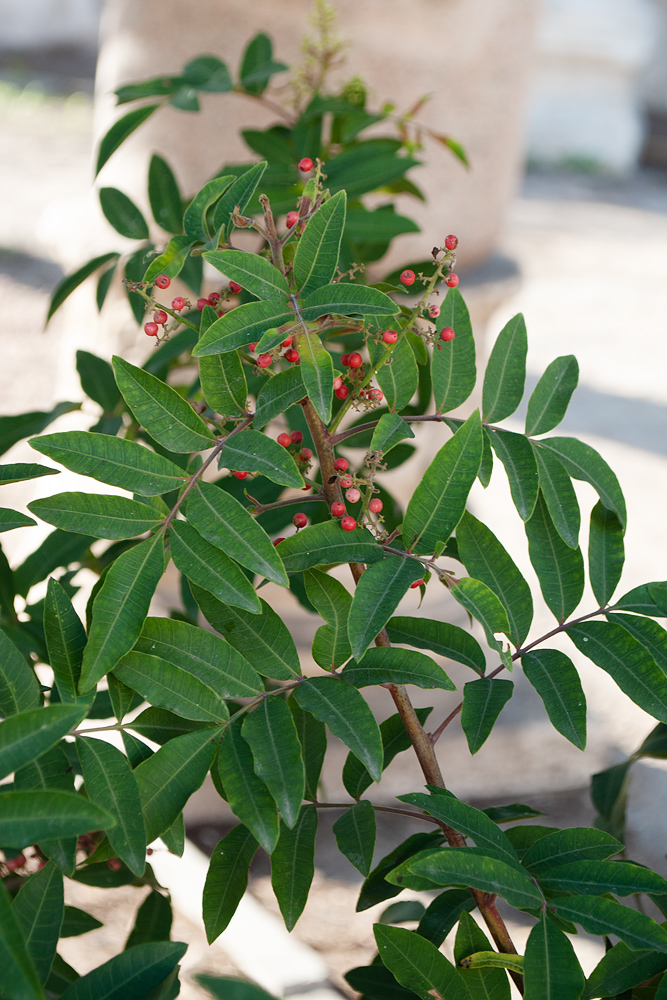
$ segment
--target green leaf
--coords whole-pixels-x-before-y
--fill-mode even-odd
[[[601,501],[606,508],[615,512],[624,528],[627,520],[625,501],[617,478],[604,460],[592,447],[574,438],[560,437],[553,437],[539,442],[540,448],[547,449],[554,453],[571,477],[589,483],[596,491]]]
[[[96,739],[78,738],[76,745],[82,768],[87,797],[96,805],[114,817],[114,824],[107,834],[112,847],[118,857],[139,877],[144,873],[146,860],[146,833],[143,820],[141,803],[135,777],[124,754],[108,743]]]
[[[13,904],[13,915],[22,933],[40,983],[46,981],[56,952],[64,911],[63,876],[56,866],[51,862],[24,882]],[[7,968],[3,967],[3,979]]]
[[[524,967],[525,1000],[579,1000],[584,984],[585,978],[570,939],[545,915],[531,931],[526,947]]]
[[[489,528],[466,510],[457,527],[456,540],[461,560],[472,577],[485,583],[499,598],[506,612],[511,631],[509,636],[518,648],[526,637],[532,623],[533,609],[530,587],[503,546]]]
[[[215,209],[213,227],[216,232],[222,228],[222,239],[227,240],[234,227],[231,221],[231,215],[238,205],[238,209],[242,214],[246,209],[267,166],[267,162],[260,162],[253,165],[236,179],[220,199]]]
[[[258,842],[245,826],[239,824],[218,842],[212,853],[203,894],[203,917],[208,943],[211,944],[225,930],[234,914],[247,888],[249,867],[258,847]]]
[[[366,702],[355,688],[335,677],[317,677],[308,679],[297,688],[293,696],[301,708],[312,713],[318,719],[326,724],[332,733],[340,739],[365,765],[375,781],[379,780],[382,771],[383,753],[381,736],[375,717]]]
[[[230,977],[216,977],[202,974],[195,976],[196,981],[209,991],[211,995],[219,1000],[275,1000],[277,999],[255,984],[248,981]]]
[[[217,547],[205,540],[189,523],[182,521],[172,521],[170,528],[170,549],[173,560],[178,569],[192,582],[208,591],[222,601],[244,609],[253,614],[260,613],[261,606],[251,583],[235,562]]]
[[[199,371],[202,389],[205,398],[210,407],[220,414],[237,416],[245,411],[247,396],[247,384],[241,360],[236,350],[225,353],[202,357],[199,363]]]
[[[378,863],[363,884],[356,907],[358,913],[400,893],[403,887],[387,882],[386,877],[400,864],[423,850],[433,849],[442,845],[444,837],[440,830],[429,833],[418,833],[409,837],[395,848]]]
[[[489,431],[489,435],[493,449],[504,466],[509,482],[512,499],[521,518],[526,522],[532,515],[537,501],[539,486],[539,477],[537,463],[533,448],[525,436],[507,431],[494,429]]]
[[[434,818],[441,820],[467,837],[471,838],[477,847],[508,864],[518,867],[519,861],[517,854],[511,843],[499,826],[483,812],[461,801],[451,794],[438,789],[432,789],[433,794],[415,793],[399,796],[399,800],[415,806]]]
[[[288,582],[281,558],[266,532],[253,518],[246,508],[229,493],[210,483],[200,481],[188,497],[187,511],[188,519],[201,535],[236,561],[251,570],[285,587]]]
[[[350,609],[348,621],[348,634],[353,655],[360,660],[370,644],[386,623],[411,584],[423,574],[423,566],[415,560],[395,556],[391,556],[368,567],[357,584]]]
[[[226,467],[232,470],[238,469],[261,474],[277,484],[300,489],[303,485],[303,476],[299,471],[291,454],[274,440],[256,430],[246,429],[228,440],[220,452],[219,467]]]
[[[119,540],[135,537],[159,526],[164,518],[154,507],[120,496],[80,493],[62,493],[49,497],[36,500],[28,505],[29,509],[44,521],[64,530],[83,533],[102,538]]]
[[[418,161],[409,156],[396,156],[399,147],[399,139],[378,138],[355,143],[336,156],[327,159],[327,185],[333,192],[346,188],[349,199],[356,198],[360,195],[387,186],[403,177],[411,167],[418,165]],[[411,194],[413,189],[409,188]]]
[[[482,430],[478,410],[474,412],[454,435],[438,452],[429,466],[409,501],[404,520],[403,536],[407,549],[421,553],[431,553],[438,542],[446,542],[463,514],[468,495],[478,473],[482,455]]]
[[[332,520],[309,526],[281,542],[279,548],[285,569],[289,573],[300,572],[319,565],[329,565],[334,563],[355,562],[373,563],[384,559],[384,553],[371,534],[365,529],[359,529],[349,532],[343,531],[338,521]]]
[[[581,652],[609,674],[620,688],[632,701],[659,721],[667,722],[667,676],[656,664],[649,652],[620,624],[609,622],[590,621],[568,628],[567,634]]]
[[[461,724],[466,737],[471,754],[475,754],[482,746],[488,737],[501,711],[513,693],[513,682],[507,680],[483,678],[477,681],[469,682],[464,685],[464,693],[461,717]]]
[[[337,668],[343,664],[351,655],[347,632],[348,619],[352,598],[344,586],[335,578],[312,568],[305,573],[304,580],[307,597],[328,624],[317,631],[316,636],[326,630],[326,641],[321,652],[326,652],[327,656],[316,656],[317,638],[313,645],[313,654],[317,663],[325,669]]]
[[[11,464],[0,465],[0,486],[12,484],[45,476],[57,474],[59,470],[33,463],[15,463]]]
[[[256,774],[263,780],[282,815],[286,826],[292,829],[297,821],[305,790],[305,776],[301,748],[292,716],[286,702],[274,698],[267,698],[244,718],[242,734],[252,750]]]
[[[582,827],[555,831],[542,837],[530,847],[523,860],[524,865],[534,871],[539,872],[557,865],[568,864],[577,861],[603,861],[623,850],[623,845],[607,832],[591,828]]]
[[[32,709],[38,708],[41,698],[39,682],[32,668],[4,632],[0,628],[0,713],[5,716],[11,716]]]
[[[284,372],[279,373],[268,381],[260,391],[257,397],[255,415],[253,421],[253,427],[259,431],[273,419],[284,412],[292,405],[305,397],[306,393],[299,366],[295,366]]]
[[[13,582],[15,592],[25,597],[33,586],[43,580],[56,569],[67,568],[72,564],[80,565],[94,539],[91,536],[65,532],[55,528],[46,538],[13,572]]]
[[[322,286],[329,284],[335,278],[346,217],[346,191],[339,191],[319,208],[307,224],[298,244],[294,260],[294,275],[299,295],[306,296]]]
[[[660,597],[665,584],[656,582],[642,585],[633,589],[626,594],[613,606],[613,610],[625,610],[652,617],[667,617],[667,611],[656,603],[654,596]]]
[[[529,909],[542,906],[542,894],[524,871],[497,859],[474,853],[468,848],[450,848],[445,851],[439,851],[406,862],[392,873],[391,879],[399,877],[403,869],[425,877],[439,885],[458,885],[475,888],[500,895],[512,906],[522,909]]]
[[[383,747],[383,771],[387,768],[396,755],[411,748],[411,741],[399,714],[394,714],[379,724]],[[355,799],[359,799],[363,793],[372,783],[373,779],[366,768],[353,753],[349,753],[344,764],[342,775],[344,785],[349,794]],[[422,726],[431,712],[432,708],[417,708],[415,712]],[[308,762],[306,757],[306,767],[308,767]]]
[[[406,337],[402,337],[398,342],[387,360],[379,369],[376,376],[378,384],[385,396],[387,404],[391,411],[402,410],[409,403],[417,389],[419,380],[419,376],[414,354]]]
[[[47,325],[53,315],[74,290],[91,275],[111,261],[117,261],[121,255],[116,252],[110,252],[94,258],[71,274],[66,276],[56,287],[51,296],[46,321]]]
[[[469,313],[466,305],[458,289],[449,289],[436,322],[436,332],[438,336],[446,326],[455,330],[455,340],[445,343],[436,340],[433,352],[431,369],[435,406],[438,413],[448,412],[460,406],[470,395],[474,388],[476,381],[475,347]]]
[[[425,909],[423,904],[414,900],[405,900],[390,905],[380,914],[379,922],[386,924],[399,924],[418,920],[423,916]]]
[[[241,611],[220,602],[208,593],[195,586],[192,592],[206,619],[235,649],[242,653],[259,674],[279,680],[292,680],[301,674],[298,653],[293,639],[281,618],[266,602],[261,601],[262,613],[251,617]]]
[[[169,941],[173,917],[170,899],[153,889],[145,899],[137,912],[134,925],[125,945],[125,950],[148,942]],[[152,1000],[152,993],[147,999]]]
[[[558,533],[570,548],[576,549],[578,545],[578,537],[580,525],[580,512],[577,498],[570,477],[559,460],[548,452],[543,452],[536,446],[535,451],[538,468],[540,488],[551,518]]]
[[[550,901],[549,908],[554,910],[558,915],[579,924],[588,933],[596,935],[615,935],[631,948],[638,950],[653,949],[663,953],[667,953],[667,930],[642,913],[604,897],[580,895],[575,897],[568,897]]]
[[[162,105],[158,103],[141,106],[131,111],[114,123],[101,140],[98,152],[95,174],[96,177],[111,156],[129,136]]]
[[[586,744],[586,699],[577,670],[569,657],[560,651],[553,649],[538,649],[522,656],[522,664],[525,675],[540,696],[554,728],[579,749],[584,751]]]
[[[482,410],[484,422],[488,423],[501,421],[512,414],[518,407],[524,391],[526,369],[527,337],[524,316],[519,314],[509,321],[497,337],[489,358],[484,379]]]
[[[667,727],[660,722],[649,734],[643,742],[639,749],[634,755],[635,759],[642,756],[654,757],[658,759],[663,759],[667,751]]]
[[[476,954],[487,952],[491,946],[486,936],[476,922],[467,912],[463,911],[460,916],[455,943],[455,959],[457,966],[466,965],[460,972],[473,1000],[510,1000],[510,985],[506,974],[502,968],[491,967],[479,968],[472,963],[468,964],[465,960]],[[493,962],[505,960],[508,956],[501,956],[492,951]]]
[[[176,235],[170,239],[163,253],[154,258],[144,273],[142,279],[146,284],[152,284],[158,275],[164,274],[172,279],[176,278],[193,259],[190,255],[190,251],[196,242],[192,237],[181,235]],[[191,282],[187,279],[186,283],[191,287]]]
[[[159,444],[172,451],[186,453],[209,448],[215,441],[214,435],[186,401],[176,391],[151,374],[130,364],[119,357],[114,357],[113,362],[119,388],[137,420]]]
[[[218,754],[216,767],[223,786],[226,798],[233,812],[250,831],[262,847],[270,854],[275,849],[279,836],[279,819],[274,800],[262,779],[255,773],[253,756],[249,745],[241,733],[241,723],[237,722],[227,726]]]
[[[105,217],[110,224],[120,235],[133,240],[147,240],[149,236],[148,226],[140,210],[129,197],[119,190],[112,187],[103,187],[98,190],[101,209]]]
[[[615,765],[593,775],[591,782],[591,799],[600,816],[599,822],[601,827],[619,839],[624,837],[627,801],[627,793],[629,782],[629,772],[632,761],[632,757],[619,764]]]
[[[327,747],[326,729],[323,723],[318,720],[308,712],[303,711],[293,698],[289,698],[288,703],[296,728],[300,744],[305,773],[305,798],[316,801],[319,781],[323,762]]]
[[[269,261],[253,253],[240,250],[227,249],[204,253],[204,258],[214,267],[229,279],[241,284],[243,288],[260,299],[277,302],[284,306],[290,294],[289,287],[285,278],[278,268]]]
[[[77,980],[62,995],[63,1000],[147,1000],[149,993],[163,982],[186,952],[188,945],[177,942],[151,942],[142,944],[122,952]]]
[[[438,947],[443,943],[449,932],[453,928],[462,912],[471,910],[476,905],[469,891],[464,889],[452,889],[438,895],[428,907],[417,929],[417,933],[425,937]]]
[[[220,698],[253,697],[263,690],[262,682],[247,660],[229,644],[207,630],[174,619],[158,618],[147,618],[135,650],[158,657],[183,669],[216,691]]]
[[[562,864],[542,871],[539,877],[540,884],[549,891],[591,895],[603,895],[607,893],[623,896],[640,893],[651,894],[661,894],[667,891],[667,882],[659,875],[640,865],[619,861],[593,861],[588,860]]]
[[[652,656],[663,672],[667,673],[667,633],[664,628],[657,623],[645,618],[641,618],[634,615],[620,614],[608,615],[608,621],[615,622],[622,625]]]
[[[31,518],[21,513],[9,508],[0,508],[0,532],[8,531],[17,528],[31,526],[35,526],[37,522]]]
[[[577,386],[579,374],[579,367],[575,357],[570,355],[557,358],[549,365],[535,387],[528,402],[525,426],[525,433],[532,436],[546,433],[558,425],[564,417],[572,395]]]
[[[244,90],[256,96],[261,95],[266,88],[271,76],[288,68],[284,63],[275,62],[272,57],[272,41],[265,33],[258,33],[248,44],[243,54],[240,70],[240,81]]]
[[[80,431],[71,431],[43,436],[30,441],[31,447],[58,462],[73,472],[89,476],[103,483],[146,496],[158,495],[180,487],[184,484],[186,477],[182,469],[166,459],[135,442],[107,435]]]
[[[161,745],[179,736],[204,729],[213,730],[211,723],[197,722],[183,719],[163,709],[150,707],[144,710],[132,723],[132,729],[145,738]],[[153,754],[151,753],[143,755],[142,761],[136,760],[135,767]]]
[[[317,809],[313,806],[306,806],[300,811],[293,829],[288,828],[283,821],[280,825],[280,837],[271,858],[271,883],[287,929],[291,931],[304,909],[308,896],[314,873],[314,861],[315,841],[318,824]]]
[[[385,454],[391,450],[400,441],[406,438],[414,438],[414,434],[409,425],[397,413],[385,413],[381,417],[373,433],[369,451]]]
[[[224,93],[232,91],[234,87],[228,68],[218,57],[211,55],[203,55],[190,60],[184,67],[182,73],[183,79],[199,91],[217,93]]]
[[[62,702],[77,702],[77,690],[86,638],[85,630],[64,589],[57,581],[51,578],[48,583],[48,587],[44,605],[44,631],[50,664],[54,672],[54,679]],[[0,636],[0,648],[3,642]]]
[[[492,590],[483,582],[469,577],[464,577],[456,584],[451,587],[451,595],[483,626],[489,647],[501,651],[502,643],[494,638],[494,634],[502,633],[509,638],[511,634],[506,612],[500,600]]]
[[[233,175],[215,177],[204,185],[196,194],[185,211],[183,218],[183,227],[186,234],[193,239],[205,242],[211,237],[207,227],[207,215],[210,209],[233,183],[234,179]]]
[[[14,778],[14,787],[16,791],[43,789],[74,792],[74,777],[71,764],[61,742],[32,762],[17,771]],[[45,855],[53,860],[63,873],[71,877],[75,870],[77,841],[75,836],[70,838],[50,840],[41,839],[40,847]]]
[[[300,366],[301,374],[306,391],[322,422],[327,425],[331,418],[334,372],[331,356],[322,343],[318,335],[305,332],[299,338],[298,343],[301,362]]]
[[[0,816],[0,842],[6,847],[21,849],[40,841],[69,837],[108,827],[113,824],[113,818],[81,796],[70,792],[38,789],[5,792],[2,796],[2,812]]]
[[[309,322],[329,313],[340,315],[358,314],[367,317],[380,316],[385,317],[395,315],[400,309],[387,295],[372,287],[347,283],[333,283],[324,286],[309,294],[299,308],[304,321]]]
[[[623,527],[616,514],[604,507],[599,501],[591,512],[588,554],[589,562],[589,573],[593,592],[601,607],[606,606],[611,599],[621,577],[624,561]]]
[[[258,341],[266,329],[295,323],[295,314],[273,302],[256,301],[243,304],[227,312],[210,326],[203,335],[193,350],[193,356],[198,357],[226,352],[244,347],[253,340]]]
[[[468,1000],[469,994],[460,974],[430,941],[406,929],[376,923],[373,928],[380,957],[384,966],[392,972],[400,984],[413,991],[423,1000],[433,1000],[434,997],[449,1000]]]
[[[111,566],[94,601],[88,641],[84,653],[79,686],[80,693],[85,694],[129,652],[139,635],[158,583],[164,571],[163,539],[159,534],[122,553]]]
[[[440,666],[429,657],[416,651],[393,648],[380,647],[368,649],[361,664],[352,661],[343,671],[343,679],[357,687],[388,683],[399,684],[410,684],[427,689],[457,690],[455,685]]]
[[[182,234],[182,221],[183,217],[182,198],[176,179],[172,170],[165,160],[157,154],[152,154],[148,174],[148,195],[152,213],[157,224],[165,231],[172,234]]]
[[[3,778],[32,761],[52,747],[81,721],[85,713],[85,707],[70,705],[51,705],[51,706],[25,710],[9,717],[0,726],[0,778]]]
[[[587,980],[581,1000],[591,1000],[595,997],[607,997],[616,996],[633,987],[656,976],[667,968],[667,956],[654,952],[638,952],[630,949],[624,942],[620,942],[607,951]]]
[[[213,741],[217,731],[206,729],[172,739],[148,759],[136,767],[133,773],[137,781],[146,827],[147,840],[149,844],[171,827],[192,794],[201,786],[213,760],[215,745]]]
[[[388,636],[391,642],[415,646],[421,649],[428,649],[442,656],[466,665],[479,674],[483,674],[486,667],[485,656],[477,641],[466,631],[452,624],[428,619],[398,616],[391,618],[386,625]]]
[[[87,351],[79,350],[76,353],[76,365],[82,388],[87,395],[101,406],[105,413],[111,413],[120,401],[121,397],[116,385],[111,365],[105,360]]]
[[[18,918],[15,909],[11,904],[11,899],[3,883],[0,887],[0,956],[3,973],[3,990],[7,996],[21,1000],[43,1000],[44,995],[40,985],[40,978],[35,967]]]
[[[366,879],[370,874],[376,837],[376,825],[374,808],[367,799],[356,803],[346,810],[333,825],[333,830],[339,850]]]
[[[214,722],[222,722],[228,718],[228,710],[218,691],[187,671],[160,657],[133,650],[126,654],[114,670],[114,676],[156,707],[165,708],[187,719]]]
[[[393,974],[381,964],[368,966],[361,966],[350,970],[344,977],[348,984],[357,991],[367,1000],[418,1000],[417,994],[400,986]]]
[[[558,621],[562,623],[571,615],[580,602],[584,586],[584,574],[583,559],[580,549],[570,548],[563,540],[555,528],[542,494],[540,494],[532,516],[526,523],[526,533],[528,538],[530,559],[537,575],[545,602]]]
[[[73,906],[65,906],[64,911],[64,917],[60,932],[60,937],[63,938],[78,936],[103,926],[101,922],[86,912]]]

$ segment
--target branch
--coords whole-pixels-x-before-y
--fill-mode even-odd
[[[393,807],[381,806],[371,803],[373,809],[377,812],[381,812],[406,816],[410,818],[427,822],[435,825],[439,825],[439,820],[422,813],[418,813],[410,810]],[[313,805],[317,808],[326,809],[337,809],[344,810],[350,808],[356,802],[340,803],[327,803],[316,801],[308,803]]]

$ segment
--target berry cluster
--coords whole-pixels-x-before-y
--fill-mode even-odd
[[[258,355],[256,365],[261,369],[270,367],[274,361],[282,359],[292,364],[300,364],[300,356],[297,350],[291,346],[293,341],[293,336],[288,336],[275,348],[270,352],[262,353]],[[258,342],[254,342],[247,345],[250,352],[255,353]],[[265,333],[278,335],[278,330],[270,329]]]
[[[363,366],[363,357],[357,352],[341,354],[341,364],[348,369],[347,373],[334,379],[334,395],[341,400],[347,399],[351,391],[358,400],[366,401],[369,405],[378,404],[385,398],[380,388],[371,387],[360,388],[366,376]],[[349,382],[347,386],[344,381]]]

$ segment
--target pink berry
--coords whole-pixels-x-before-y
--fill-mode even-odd
[[[334,380],[333,385],[334,391],[340,388],[343,384],[341,376],[337,376]]]
[[[345,496],[349,503],[354,503],[358,502],[361,496],[360,491],[355,487],[347,489]]]
[[[153,317],[154,321],[158,324],[162,325],[166,323],[168,319],[167,313],[163,309],[159,309],[154,312]]]
[[[344,458],[336,458],[333,464],[334,469],[339,472],[345,472],[349,466],[349,462]]]
[[[278,537],[273,541],[273,545],[274,547],[278,545],[286,539],[283,537]]]
[[[331,506],[331,512],[334,517],[339,517],[345,514],[345,504],[341,502],[334,502]]]
[[[234,281],[230,279],[229,286],[229,291],[233,294],[239,294],[243,290],[241,285]]]
[[[245,471],[233,471],[233,476],[241,480],[246,478],[249,472]]]
[[[287,228],[292,228],[297,222],[299,218],[299,213],[296,211],[292,211],[288,213],[287,212],[286,221]]]
[[[279,434],[277,438],[277,442],[284,447],[288,447],[292,443],[290,435],[284,432]]]
[[[250,352],[254,353],[257,347],[257,342],[252,342],[254,343],[250,343],[247,345]]]
[[[384,397],[382,391],[378,388],[371,388],[367,393],[368,398],[380,402],[382,401]]]
[[[400,276],[400,280],[404,285],[408,286],[412,285],[415,281],[416,276],[413,270],[407,269],[402,272]]]
[[[303,434],[300,430],[295,430],[290,433],[291,443],[298,445],[303,441]]]
[[[342,354],[340,359],[342,367],[343,366],[348,366],[349,364],[350,355],[349,353],[345,353],[343,354]]]
[[[284,348],[288,348],[291,346],[293,338],[292,336],[289,336],[282,342],[281,346]]]
[[[353,486],[353,479],[349,476],[345,476],[340,479],[341,488],[348,489]]]
[[[209,303],[207,298],[199,298],[197,302],[197,309],[201,312]]]
[[[208,297],[208,303],[212,306],[216,306],[220,301],[221,297],[220,293],[216,292],[212,292]]]
[[[440,332],[440,339],[446,342],[453,340],[455,336],[455,332],[452,328],[446,327]]]
[[[351,368],[356,369],[360,368],[363,363],[363,358],[359,353],[355,352],[349,356],[348,364]]]
[[[185,306],[185,299],[180,296],[176,296],[172,301],[172,308],[174,311],[178,311],[182,310]]]
[[[164,275],[160,275],[155,278],[155,283],[159,288],[164,289],[168,288],[171,284],[171,280],[168,276]]]
[[[357,527],[357,523],[355,519],[351,516],[343,517],[340,523],[343,530],[348,531],[353,531]]]
[[[459,276],[453,272],[450,272],[445,279],[445,284],[449,287],[456,287],[459,283]]]
[[[299,451],[299,457],[304,461],[308,461],[312,460],[313,454],[312,449],[305,447]]]
[[[428,309],[428,314],[431,319],[435,319],[439,316],[441,311],[440,306],[436,304],[431,304]]]
[[[458,245],[458,238],[454,235],[451,234],[446,237],[445,242],[445,246],[447,250],[453,251]]]
[[[346,386],[342,385],[337,389],[335,390],[335,394],[338,399],[343,400],[347,398],[349,394],[349,390]]]
[[[425,583],[424,579],[418,579],[410,585],[410,589],[415,589],[422,585]]]
[[[298,529],[305,527],[307,523],[307,517],[305,513],[299,512],[294,515],[292,520],[295,527]]]
[[[313,161],[310,157],[305,157],[300,160],[298,167],[299,171],[306,173],[310,172],[313,168]]]
[[[300,356],[297,350],[291,348],[286,351],[284,356],[285,360],[291,363],[295,363],[300,360]]]
[[[113,871],[117,871],[121,869],[122,865],[121,861],[117,858],[112,858],[107,861],[107,867]]]
[[[380,513],[383,508],[383,502],[379,498],[375,498],[370,501],[369,506],[369,510],[373,513]]]
[[[272,363],[272,358],[270,354],[260,354],[257,359],[257,365],[261,368],[268,368]]]
[[[387,329],[382,335],[382,339],[385,344],[395,344],[398,338],[398,334],[396,330],[392,329]]]
[[[145,333],[149,336],[158,336],[158,324],[154,322],[147,322],[144,326]]]

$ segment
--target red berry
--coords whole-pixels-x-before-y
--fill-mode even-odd
[[[334,460],[333,466],[335,470],[340,472],[344,472],[349,468],[349,463],[346,459],[342,458],[338,458]]]
[[[155,278],[155,283],[159,288],[164,289],[168,288],[171,284],[171,280],[168,276],[164,275],[160,275]]]
[[[221,297],[220,293],[216,292],[212,292],[208,297],[208,303],[212,306],[216,306],[220,301]]]
[[[373,513],[380,513],[383,508],[383,502],[379,498],[375,498],[370,501],[369,506],[369,510]]]
[[[338,399],[343,400],[347,398],[349,394],[349,390],[346,386],[342,385],[337,389],[335,390],[335,394]]]
[[[382,339],[385,344],[395,344],[398,338],[398,334],[396,330],[392,329],[387,329],[382,335]]]
[[[345,504],[341,502],[334,502],[331,506],[331,514],[335,517],[339,517],[345,514]]]
[[[147,322],[144,326],[145,333],[149,336],[157,336],[158,332],[158,324],[154,322]]]
[[[117,858],[112,858],[107,861],[107,867],[113,871],[117,871],[121,869],[122,865],[121,861]]]
[[[307,517],[305,513],[299,512],[294,515],[292,520],[295,527],[299,529],[305,527],[307,523]]]
[[[218,318],[222,317],[224,314],[224,310],[220,309],[221,310],[217,310],[217,314]]]
[[[334,379],[333,386],[334,390],[335,390],[339,389],[342,385],[343,384],[342,379],[339,375]]]
[[[244,479],[247,477],[248,473],[247,471],[234,471],[232,475],[238,479]]]
[[[304,157],[299,161],[298,168],[301,172],[306,173],[310,172],[313,168],[313,161],[310,157]]]
[[[361,496],[360,491],[355,487],[353,487],[346,490],[346,498],[350,503],[354,503],[358,502]]]
[[[446,342],[453,340],[455,336],[455,332],[452,328],[446,327],[440,332],[440,339]]]
[[[356,369],[360,368],[362,366],[363,362],[362,356],[358,353],[355,352],[349,356],[349,360],[348,363],[351,368]]]
[[[425,583],[424,579],[419,579],[414,582],[410,585],[410,589],[415,589],[424,584]]]
[[[261,368],[266,368],[271,365],[273,360],[270,354],[260,354],[257,359],[257,365]]]
[[[340,479],[341,488],[345,489],[349,489],[353,484],[353,479],[349,476],[345,476]]]
[[[276,546],[285,540],[285,538],[283,537],[277,537],[273,542],[273,546],[275,547]]]
[[[283,341],[281,345],[283,348],[287,348],[291,346],[293,338],[294,337],[290,336]]]
[[[250,343],[247,345],[249,350],[253,353],[254,353],[257,347],[257,342],[252,342],[254,343]]]
[[[454,235],[451,234],[446,237],[445,244],[446,249],[451,251],[455,249],[458,245],[458,238]]]
[[[431,304],[428,309],[428,314],[431,319],[436,319],[440,314],[441,310],[440,306],[436,304]]]
[[[407,269],[402,272],[400,276],[400,280],[404,285],[408,286],[412,285],[415,281],[416,276],[413,270]]]
[[[182,310],[185,306],[185,299],[180,296],[176,296],[172,301],[172,308],[174,311],[178,311]]]
[[[459,283],[459,276],[453,272],[450,272],[445,279],[445,284],[449,287],[456,287]]]
[[[342,354],[340,359],[342,367],[343,366],[348,366],[349,364],[350,355],[349,353],[345,353],[343,354]]]
[[[207,298],[199,298],[197,302],[197,309],[201,312],[209,303]]]
[[[159,309],[154,312],[153,317],[154,321],[158,324],[162,325],[166,323],[168,319],[167,313],[163,309]]]
[[[303,434],[300,430],[295,430],[290,433],[291,442],[296,445],[300,445],[303,440]]]
[[[229,291],[234,294],[239,294],[243,290],[241,285],[234,281],[230,279],[229,286]]]
[[[299,213],[296,211],[292,211],[288,213],[287,212],[286,221],[287,228],[292,228],[297,222],[299,218]]]
[[[300,360],[300,356],[297,350],[291,348],[287,350],[284,356],[285,360],[291,363],[295,363]]]
[[[355,519],[351,516],[343,517],[340,523],[343,530],[348,531],[353,531],[357,527],[357,523]]]
[[[299,457],[304,461],[308,461],[312,460],[313,454],[312,449],[305,447],[299,451]]]
[[[380,402],[382,401],[384,397],[382,391],[378,388],[371,388],[367,394],[368,398]]]
[[[290,435],[284,432],[279,434],[277,438],[277,442],[284,447],[288,447],[292,443]]]

